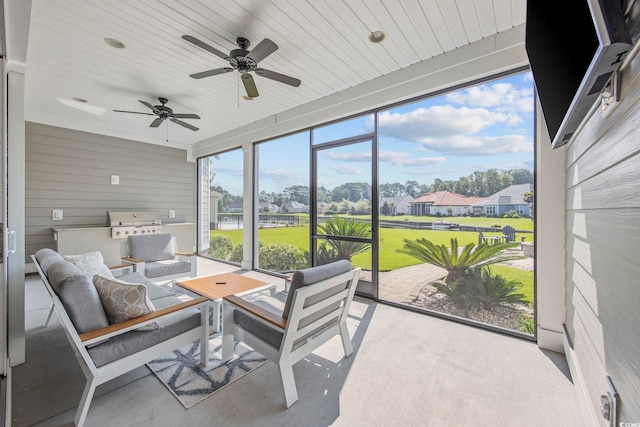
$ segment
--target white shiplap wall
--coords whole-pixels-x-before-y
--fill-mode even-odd
[[[606,375],[610,376],[621,397],[618,422],[639,422],[640,416],[640,297],[640,183],[640,57],[636,57],[623,71],[622,101],[610,117],[605,119],[598,108],[587,122],[575,140],[567,149],[566,176],[566,327],[573,346],[572,352],[579,365],[580,376],[593,416],[604,426],[604,420],[599,416],[600,395],[606,391]]]
[[[187,161],[187,151],[178,149],[27,122],[26,130],[26,257],[43,247],[55,248],[52,228],[107,226],[107,212],[114,210],[159,212],[163,223],[195,222],[196,216],[195,163]],[[63,221],[52,221],[52,209],[63,209]],[[119,175],[120,185],[110,185],[111,175]],[[168,209],[176,210],[176,218],[168,219]]]

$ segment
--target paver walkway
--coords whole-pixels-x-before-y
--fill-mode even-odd
[[[387,300],[405,303],[410,303],[416,298],[420,290],[427,284],[440,279],[446,275],[447,271],[439,267],[426,263],[415,265],[391,271],[379,273],[379,298]],[[533,271],[534,258],[528,257],[521,260],[510,261],[503,264],[513,267]]]
[[[422,287],[429,283],[440,279],[446,274],[446,270],[430,264],[424,263],[387,272],[379,272],[379,298],[394,301],[406,303],[413,301]]]

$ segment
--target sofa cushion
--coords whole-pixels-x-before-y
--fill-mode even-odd
[[[97,275],[93,277],[93,282],[97,290],[105,312],[110,324],[120,323],[127,320],[151,313],[155,311],[155,307],[149,298],[147,288],[144,284],[138,283],[130,283]],[[159,328],[158,322],[154,322],[136,329],[138,331],[150,331]]]
[[[143,261],[154,261],[175,259],[175,250],[172,233],[162,233],[160,234],[155,234],[128,236],[128,252],[130,257]]]
[[[39,250],[35,253],[35,257],[38,262],[43,273],[47,275],[49,267],[57,262],[64,261],[64,258],[57,252],[49,248],[44,248]]]
[[[67,261],[62,260],[49,266],[47,270],[47,277],[51,286],[61,301],[68,315],[79,334],[80,334],[110,325],[105,313],[98,293],[90,278],[73,264]]]
[[[114,277],[112,273],[104,263],[104,259],[100,251],[93,251],[85,253],[72,255],[64,255],[63,258],[77,266],[77,267],[91,278],[96,275],[99,275],[110,278]]]
[[[153,331],[143,332],[131,331],[111,338],[106,342],[87,350],[88,351],[94,363],[98,367],[145,349],[153,345],[167,340],[199,326],[201,321],[200,309],[190,308],[158,319],[159,328]],[[183,302],[178,297],[165,297],[160,300],[156,308],[162,308]]]

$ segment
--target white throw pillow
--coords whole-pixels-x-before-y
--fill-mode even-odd
[[[64,259],[72,263],[91,278],[96,275],[103,276],[109,278],[114,278],[113,274],[105,264],[101,252],[96,251],[74,255],[69,255],[63,256]]]
[[[111,325],[154,312],[155,308],[148,296],[148,291],[146,285],[139,283],[130,283],[115,279],[97,275],[93,277],[93,281],[98,293],[108,320]],[[136,331],[150,331],[158,329],[159,325],[156,321],[152,323],[136,329]]]

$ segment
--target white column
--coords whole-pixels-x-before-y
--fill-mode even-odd
[[[7,103],[8,107],[7,136],[8,151],[7,160],[7,190],[8,196],[7,225],[10,235],[9,241],[10,249],[15,249],[14,253],[9,253],[7,261],[7,299],[8,321],[8,353],[10,365],[15,366],[25,362],[25,294],[24,289],[25,267],[25,140],[24,103],[25,78],[24,69],[14,65],[7,71]]]
[[[564,353],[563,344],[565,313],[565,177],[566,148],[552,149],[539,106],[536,110],[537,121],[536,130],[537,135],[536,148],[536,198],[535,202],[536,240],[535,259],[536,265],[543,268],[537,268],[537,339],[539,347],[557,352]]]
[[[258,265],[257,255],[254,260],[253,254],[257,252],[257,227],[254,226],[255,217],[254,212],[254,207],[257,206],[257,192],[253,190],[255,185],[254,180],[256,174],[254,171],[253,145],[251,142],[243,143],[243,172],[244,176],[243,183],[243,259],[240,267],[246,270],[251,270]]]

